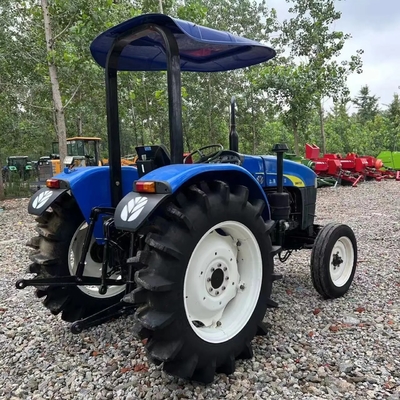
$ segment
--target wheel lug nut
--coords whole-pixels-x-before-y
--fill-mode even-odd
[[[226,271],[227,271],[227,267],[224,267],[223,270]]]
[[[220,264],[219,262],[217,266],[220,268],[221,266],[221,262]]]
[[[222,286],[222,290],[225,290],[227,288],[224,286]]]
[[[219,295],[219,291],[216,291],[216,295]]]
[[[222,323],[219,321],[218,320],[216,324],[218,327],[221,326]]]
[[[211,280],[211,278],[207,278],[207,282],[210,282]]]
[[[209,287],[209,292],[212,292],[213,290],[212,286],[210,289]]]
[[[211,268],[211,272],[214,272],[215,270],[215,268]]]
[[[227,282],[229,280],[229,276],[226,276],[225,279]]]

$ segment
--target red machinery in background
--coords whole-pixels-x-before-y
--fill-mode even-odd
[[[306,158],[312,161],[313,165],[312,167],[319,177],[333,177],[337,179],[338,183],[346,182],[350,184],[354,187],[364,180],[365,163],[363,159],[357,158],[343,159],[340,154],[327,153],[320,157],[320,150],[318,146],[309,144],[306,144],[305,151],[306,149]]]
[[[320,149],[317,145],[306,144],[305,148],[306,158],[313,163],[312,167],[319,177],[332,177],[337,179],[338,183],[346,182],[350,184],[354,187],[359,183],[365,180],[373,180],[380,181],[383,179],[400,179],[398,171],[387,169],[383,170],[383,161],[372,156],[359,156],[355,153],[348,153],[345,158],[338,154],[328,153],[320,157]]]
[[[378,180],[385,179],[394,179],[399,180],[399,172],[391,168],[384,168],[384,165],[381,159],[376,158],[371,156],[361,156],[368,161],[368,165],[366,169],[367,175],[369,177]],[[380,179],[379,178],[380,175]]]

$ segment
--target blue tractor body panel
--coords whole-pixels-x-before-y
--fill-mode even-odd
[[[126,195],[117,206],[114,218],[116,228],[123,230],[136,231],[144,224],[146,220],[162,202],[172,194],[178,191],[182,186],[206,180],[222,180],[228,183],[244,185],[249,188],[249,200],[263,200],[266,204],[262,217],[266,220],[270,219],[271,212],[264,188],[271,186],[276,186],[276,157],[270,156],[243,156],[243,162],[242,166],[227,163],[193,164],[174,164],[158,168],[142,176],[138,181],[151,181],[161,182],[169,189],[169,193],[157,194],[131,192]],[[284,186],[303,188],[315,186],[315,173],[310,169],[298,163],[285,160],[284,167]],[[142,210],[138,211],[139,206]],[[137,216],[133,215],[137,212]]]
[[[93,207],[100,206],[107,207],[111,207],[109,168],[107,165],[100,167],[92,167],[76,168],[71,170],[67,173],[63,172],[54,176],[54,179],[59,179],[68,182],[70,189],[80,208],[85,219],[89,221],[90,214]],[[133,189],[133,183],[138,177],[137,169],[134,167],[122,167],[122,187],[124,196]]]
[[[297,162],[289,160],[283,160],[284,165],[283,169],[284,175],[283,184],[284,186],[307,187],[314,187],[316,183],[317,176],[313,170],[306,166]],[[266,181],[265,186],[270,187],[276,186],[277,172],[277,162],[275,156],[261,156],[264,162],[266,177]]]
[[[132,231],[136,231],[144,224],[146,220],[154,212],[156,208],[172,194],[176,192],[184,185],[188,185],[192,182],[195,183],[205,180],[221,180],[228,183],[245,185],[249,190],[249,201],[263,200],[266,205],[262,215],[265,220],[270,220],[270,210],[265,192],[252,174],[244,168],[234,164],[223,163],[219,164],[175,164],[162,167],[152,171],[142,177],[137,181],[150,181],[163,182],[170,190],[170,194],[155,194],[131,192],[122,199],[115,210],[114,221],[117,229]],[[257,163],[257,159],[253,160]]]
[[[260,199],[265,201],[267,206],[264,210],[263,215],[265,219],[269,219],[270,213],[267,197],[257,181],[256,177],[243,167],[232,164],[211,164],[174,164],[162,167],[148,173],[138,180],[141,181],[161,181],[167,183],[171,190],[171,193],[175,193],[182,185],[190,181],[197,182],[201,180],[223,180],[229,183],[234,183],[243,185],[249,187],[249,199]]]
[[[168,182],[173,193],[184,183],[197,175],[204,174],[208,175],[212,178],[211,174],[222,172],[240,173],[245,174],[246,179],[251,178],[251,182],[257,183],[262,187],[271,187],[276,186],[277,164],[276,156],[255,156],[245,155],[242,166],[238,166],[234,164],[177,164],[159,168],[143,176],[140,180],[145,181],[163,181]],[[317,176],[313,170],[299,163],[288,160],[284,160],[284,186],[309,187],[315,185],[315,180]],[[264,194],[264,199],[267,200]]]
[[[255,156],[245,155],[242,167],[251,173],[262,187],[277,187],[277,161],[276,156],[267,155],[265,156]],[[296,187],[313,187],[316,182],[316,175],[314,171],[303,165],[290,160],[284,160],[284,174],[283,185],[287,187],[295,186]]]
[[[164,181],[169,183],[172,193],[173,193],[189,180],[197,176],[210,179],[221,179],[221,175],[226,175],[226,179],[237,175],[239,180],[235,180],[239,184],[253,183],[257,189],[257,184],[258,182],[256,178],[257,174],[253,173],[247,168],[235,165],[235,164],[211,164],[175,164],[159,168],[143,176],[140,180],[143,181]],[[255,196],[266,200],[264,192],[260,191],[261,192]],[[262,168],[262,162],[255,162],[250,164],[260,164]],[[262,169],[260,173],[264,173]]]
[[[93,207],[111,207],[110,180],[110,171],[108,166],[101,167],[85,167],[72,169],[67,173],[63,172],[54,176],[54,179],[59,179],[69,183],[69,188],[79,207],[86,221],[90,223],[90,214]],[[122,169],[122,188],[124,196],[133,190],[133,182],[138,179],[138,173],[136,168],[124,166]],[[102,242],[103,235],[103,222],[101,217],[95,225],[94,235],[99,242]]]

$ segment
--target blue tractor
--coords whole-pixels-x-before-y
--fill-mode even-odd
[[[338,298],[347,292],[354,277],[357,259],[357,243],[352,229],[346,225],[331,223],[323,227],[314,223],[318,178],[312,170],[298,163],[282,159],[287,145],[274,145],[275,156],[246,155],[239,152],[234,117],[234,100],[232,104],[229,150],[217,144],[200,148],[184,158],[181,95],[181,71],[216,72],[248,67],[272,59],[276,52],[264,44],[161,14],[145,14],[126,21],[100,34],[90,46],[95,62],[105,69],[106,103],[108,130],[109,166],[68,169],[48,180],[45,187],[34,194],[29,203],[28,212],[37,217],[37,235],[27,244],[33,248],[29,270],[35,276],[16,282],[17,289],[34,286],[37,295],[51,312],[72,323],[71,330],[76,333],[121,315],[133,313],[132,330],[141,339],[147,338],[148,357],[156,363],[162,363],[166,372],[179,377],[207,383],[212,382],[216,373],[233,374],[236,359],[253,357],[251,343],[256,334],[265,334],[268,323],[264,321],[267,308],[278,306],[271,298],[272,284],[282,276],[274,272],[274,256],[284,262],[293,250],[312,249],[310,266],[313,285],[323,298]],[[170,145],[137,146],[138,161],[136,167],[121,167],[117,80],[117,71],[167,71]]]

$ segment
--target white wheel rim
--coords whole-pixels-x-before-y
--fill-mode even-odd
[[[72,276],[76,273],[78,264],[81,256],[83,243],[88,227],[88,223],[83,222],[76,231],[71,241],[68,253],[68,261],[69,271]],[[102,296],[99,292],[99,286],[90,286],[77,286],[82,292],[91,297],[98,298],[109,298],[117,295],[121,293],[125,290],[125,285],[116,285],[107,287],[107,293]],[[92,237],[85,263],[84,276],[97,277],[101,277],[102,264],[93,260],[90,250],[95,242],[95,238]],[[122,279],[121,275],[117,274],[113,274],[108,278],[113,279]]]
[[[203,236],[195,248],[188,263],[184,281],[184,305],[187,317],[191,327],[200,338],[210,343],[219,343],[228,341],[239,333],[247,323],[252,315],[257,304],[260,294],[263,274],[262,257],[258,243],[252,232],[244,225],[235,221],[225,221],[214,226]],[[224,231],[226,236],[221,235]]]
[[[331,253],[329,266],[331,279],[334,285],[338,287],[344,286],[348,281],[351,276],[353,270],[354,258],[354,250],[353,245],[351,241],[348,237],[342,236],[344,237],[339,238],[335,244]]]

